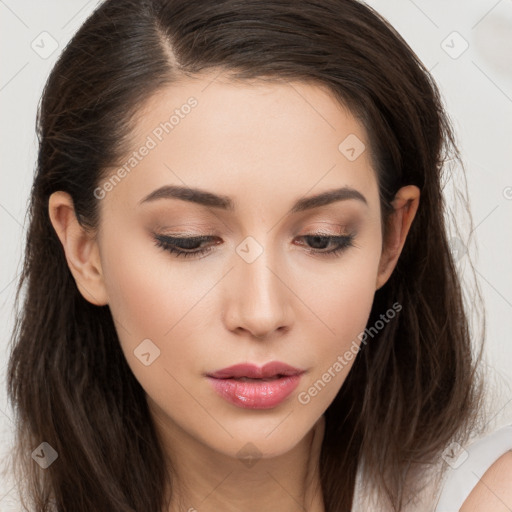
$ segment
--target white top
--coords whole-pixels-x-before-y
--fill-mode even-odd
[[[451,443],[443,452],[439,465],[425,471],[427,484],[420,489],[413,500],[403,505],[402,512],[458,512],[464,502],[483,475],[495,461],[512,448],[512,425],[508,425],[492,432],[488,433],[473,441],[464,448],[456,443]],[[365,488],[363,471],[360,467],[357,474],[352,512],[388,512],[392,511],[384,505],[388,500],[380,498],[375,491]]]

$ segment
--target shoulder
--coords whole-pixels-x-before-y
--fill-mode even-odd
[[[460,512],[486,512],[490,510],[494,512],[510,512],[512,509],[512,450],[509,450],[497,459],[487,470],[478,482],[464,502]]]

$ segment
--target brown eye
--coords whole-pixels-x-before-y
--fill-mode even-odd
[[[318,233],[316,234],[305,235],[299,238],[305,239],[310,247],[309,252],[328,255],[336,255],[342,252],[348,248],[354,246],[353,241],[355,237],[354,233],[347,235],[335,236]],[[329,250],[324,250],[330,246],[335,246]]]

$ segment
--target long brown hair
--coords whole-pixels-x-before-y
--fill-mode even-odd
[[[77,218],[85,229],[98,228],[98,201],[93,191],[126,151],[140,106],[157,91],[181,78],[209,70],[224,72],[234,80],[305,81],[325,87],[362,122],[368,134],[372,159],[379,185],[384,238],[393,197],[399,187],[413,183],[421,189],[421,202],[398,263],[388,282],[376,292],[369,326],[397,301],[404,307],[359,353],[341,389],[325,414],[326,426],[321,455],[321,480],[326,512],[350,511],[357,468],[364,462],[367,480],[384,490],[394,509],[399,511],[409,488],[404,485],[413,466],[434,463],[452,439],[464,440],[475,427],[482,394],[478,368],[481,352],[473,354],[483,341],[471,336],[467,308],[447,232],[442,180],[449,161],[461,161],[448,116],[432,76],[394,28],[368,5],[352,0],[106,0],[91,14],[63,51],[46,83],[37,117],[39,148],[36,173],[31,193],[24,263],[16,295],[16,307],[24,288],[23,304],[16,318],[8,370],[8,390],[16,415],[17,426],[14,464],[32,511],[159,512],[166,510],[170,477],[143,391],[123,357],[109,307],[92,305],[82,297],[68,268],[63,249],[48,216],[48,198],[54,191],[65,190],[73,199]],[[42,471],[29,454],[44,441],[58,453],[58,460]]]

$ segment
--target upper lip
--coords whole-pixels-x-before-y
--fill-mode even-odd
[[[274,361],[268,363],[261,367],[253,364],[238,364],[224,368],[213,373],[206,374],[211,377],[220,379],[227,378],[238,378],[242,377],[253,378],[267,378],[277,376],[284,376],[297,375],[304,372],[302,370],[278,361]]]

